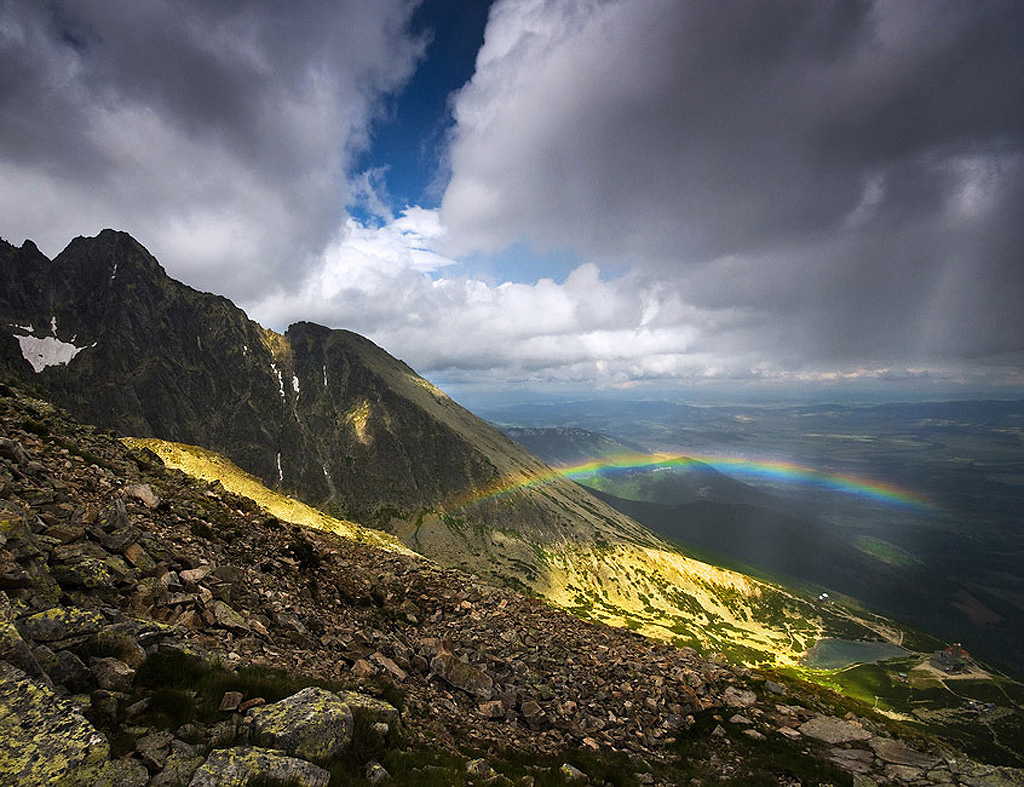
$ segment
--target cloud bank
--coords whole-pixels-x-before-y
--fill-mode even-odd
[[[797,374],[812,370],[989,364],[1021,367],[1024,342],[1024,313],[1017,304],[1024,289],[1024,105],[1018,95],[1023,73],[1024,8],[1014,2],[947,3],[825,2],[803,3],[557,2],[521,0],[494,6],[474,77],[455,99],[450,181],[441,206],[449,253],[492,252],[524,240],[540,250],[569,249],[595,264],[630,263],[635,277],[694,315],[699,342],[681,334],[681,352],[701,351],[737,366]]]
[[[0,234],[15,242],[30,236],[51,256],[72,237],[111,226],[134,233],[177,279],[230,296],[271,328],[304,318],[364,333],[425,374],[456,385],[618,387],[751,381],[776,384],[1011,385],[1024,389],[1024,171],[1024,6],[1014,0],[951,2],[588,0],[499,0],[493,5],[473,78],[451,98],[453,126],[436,181],[443,195],[438,206],[395,206],[387,195],[387,168],[353,173],[354,154],[372,144],[373,121],[422,61],[425,44],[407,31],[413,6],[404,0],[216,3],[0,0]]]
[[[263,288],[299,278],[341,227],[349,194],[346,173],[352,153],[367,143],[367,132],[383,96],[397,88],[412,72],[423,47],[404,30],[412,9],[406,0],[213,3],[196,0],[121,2],[114,0],[57,0],[43,3],[3,0],[0,6],[0,232],[9,239],[33,238],[51,257],[76,235],[93,235],[106,226],[129,231],[151,248],[174,275],[193,285],[245,299]]]

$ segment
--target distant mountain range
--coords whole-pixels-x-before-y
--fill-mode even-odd
[[[707,649],[728,650],[754,661],[793,653],[828,629],[827,613],[780,588],[685,557],[664,540],[559,474],[368,340],[353,333],[299,322],[282,335],[261,327],[224,297],[198,292],[168,277],[155,259],[129,235],[107,229],[94,238],[77,238],[51,262],[29,241],[19,248],[0,242],[0,370],[86,421],[126,434],[198,445],[221,453],[266,484],[339,516],[390,531],[413,549],[437,561],[544,598],[584,616]]]

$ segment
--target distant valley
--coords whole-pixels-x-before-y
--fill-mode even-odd
[[[497,410],[484,414],[541,457],[566,466],[579,466],[595,458],[659,452],[723,457],[719,469],[702,462],[655,470],[631,467],[628,459],[598,472],[573,477],[611,505],[696,553],[740,569],[855,597],[876,610],[954,641],[962,641],[1019,675],[1024,671],[1024,528],[1021,516],[1023,402],[958,402],[860,406],[689,406],[663,402],[595,402]],[[786,477],[771,465],[784,463],[851,480],[845,491],[816,482],[814,475]]]

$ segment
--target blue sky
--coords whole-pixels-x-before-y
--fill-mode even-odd
[[[71,238],[111,227],[130,231],[182,282],[230,297],[264,325],[280,330],[303,318],[363,333],[467,402],[535,396],[653,395],[689,398],[796,395],[913,398],[967,395],[1020,396],[1024,390],[1024,101],[1024,6],[1012,0],[945,2],[818,0],[793,3],[666,0],[423,0],[251,2],[226,5],[191,0],[6,2],[0,22],[0,235],[16,244],[29,237],[53,257]]]

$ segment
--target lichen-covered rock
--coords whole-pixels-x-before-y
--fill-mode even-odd
[[[102,614],[91,610],[67,607],[54,607],[30,616],[21,622],[20,627],[23,635],[38,642],[46,642],[57,641],[78,636],[94,634],[99,631],[107,624]]]
[[[245,619],[236,611],[227,604],[220,600],[213,602],[212,609],[215,619],[216,625],[235,631],[244,632],[249,632],[249,626]]]
[[[89,787],[146,787],[150,782],[150,775],[145,766],[138,762],[127,759],[120,759],[108,763],[99,776]]]
[[[281,701],[260,707],[253,713],[251,727],[254,740],[262,745],[280,749],[300,757],[317,761],[323,761],[341,754],[351,743],[354,722],[351,710],[336,694],[317,687],[309,687]]]
[[[81,715],[73,704],[11,665],[0,663],[0,759],[0,783],[28,787],[56,784],[74,785],[91,783],[96,780],[107,763],[109,752],[107,740]]]
[[[396,725],[399,721],[399,711],[391,704],[383,700],[356,691],[340,691],[337,696],[351,709],[354,714],[358,713],[364,715],[374,722],[381,722],[391,725]]]
[[[193,775],[188,787],[243,787],[256,778],[292,783],[305,787],[326,787],[330,778],[329,773],[313,764],[281,753],[275,750],[255,747],[238,747],[236,748],[215,750]]]
[[[40,667],[29,645],[24,640],[14,624],[6,594],[0,593],[0,659],[16,666],[31,675],[40,675]]]
[[[188,784],[195,773],[206,759],[202,756],[193,756],[182,753],[171,753],[167,760],[162,771],[153,777],[148,787],[181,787]]]

